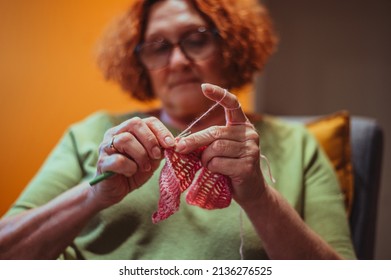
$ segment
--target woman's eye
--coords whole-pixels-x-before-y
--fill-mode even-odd
[[[150,53],[157,54],[168,53],[166,52],[170,51],[170,46],[168,44],[162,43],[152,43],[146,48],[148,49],[147,52]]]
[[[188,38],[187,43],[196,46],[201,46],[207,43],[208,41],[206,37],[204,36],[195,36],[191,38]]]
[[[211,42],[211,37],[205,34],[193,34],[186,39],[184,43],[187,47],[194,48],[202,48],[209,45]]]
[[[161,45],[157,47],[156,47],[155,51],[160,53],[161,52],[165,52],[170,49],[168,47],[167,45]]]

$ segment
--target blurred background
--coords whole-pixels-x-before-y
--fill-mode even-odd
[[[93,55],[94,45],[107,23],[128,6],[130,0],[95,1],[81,0],[34,0],[0,0],[0,145],[1,149],[0,164],[0,216],[6,211],[39,168],[46,157],[69,125],[84,118],[97,110],[120,112],[132,110],[143,110],[156,104],[143,104],[131,99],[119,89],[117,85],[105,82],[96,66]],[[275,0],[263,0],[270,10],[280,37],[279,49],[266,68],[262,76],[258,78],[255,93],[241,96],[242,102],[247,109],[265,113],[281,115],[316,115],[327,114],[343,109],[349,110],[350,114],[375,118],[384,129],[386,137],[380,195],[375,258],[380,259],[391,259],[391,226],[388,222],[391,211],[391,176],[387,171],[391,169],[391,138],[387,137],[391,132],[391,79],[387,77],[391,71],[391,0],[330,0],[326,1],[302,0],[291,1]]]
[[[383,128],[385,135],[381,190],[380,188],[377,228],[375,259],[391,259],[391,227],[390,223],[391,203],[391,170],[391,93],[391,80],[389,76],[391,72],[391,1],[387,0],[331,0],[325,1],[303,0],[288,1],[278,0],[268,0],[263,2],[268,6],[280,36],[279,50],[269,63],[258,83],[256,99],[256,111],[280,115],[307,115],[328,114],[345,108],[353,115],[375,118]]]

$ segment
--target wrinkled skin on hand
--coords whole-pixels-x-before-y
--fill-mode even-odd
[[[140,187],[152,176],[153,172],[157,169],[162,158],[162,149],[174,147],[175,142],[171,133],[157,118],[153,117],[142,119],[135,117],[124,122],[119,125],[108,130],[105,134],[99,149],[99,156],[97,166],[97,175],[107,171],[111,171],[117,174],[93,186],[97,200],[105,207],[116,203],[120,201],[130,192]]]

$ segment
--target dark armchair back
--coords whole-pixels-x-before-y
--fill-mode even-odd
[[[354,195],[352,212],[350,218],[350,224],[353,236],[353,240],[357,255],[359,259],[374,259],[375,240],[379,191],[383,149],[383,131],[374,119],[358,117],[352,117],[351,124],[352,157],[354,176]]]
[[[352,209],[349,222],[352,233],[352,238],[358,259],[373,259],[374,255],[378,202],[382,161],[383,147],[383,132],[381,128],[374,119],[355,116],[351,116],[351,132],[352,160],[354,175],[354,193]],[[285,116],[281,118],[288,121],[307,122],[316,118],[315,116],[301,117],[295,117]]]

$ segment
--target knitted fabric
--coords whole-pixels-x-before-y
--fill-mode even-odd
[[[180,194],[189,188],[186,198],[187,204],[198,206],[207,209],[218,209],[228,207],[232,199],[232,188],[230,179],[226,176],[212,172],[201,165],[201,156],[206,147],[202,147],[188,154],[181,154],[177,153],[172,149],[167,149],[164,151],[166,162],[161,172],[159,181],[160,195],[158,206],[158,210],[152,215],[152,219],[153,223],[157,223],[167,218],[178,211],[180,203]]]

